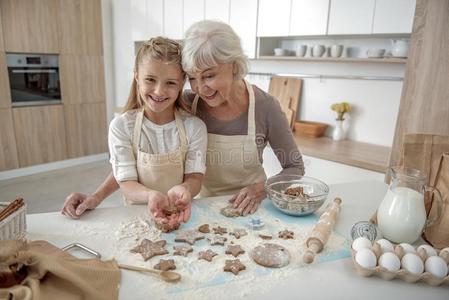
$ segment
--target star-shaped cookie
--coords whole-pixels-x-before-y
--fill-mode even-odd
[[[209,239],[211,245],[222,245],[222,247],[227,240],[227,238],[225,237],[216,235],[216,236],[211,237],[213,238],[208,238],[208,241]]]
[[[225,253],[227,254],[231,254],[235,257],[236,257],[241,254],[246,253],[240,245],[228,245],[226,250]]]
[[[293,239],[294,237],[294,232],[292,231],[290,231],[286,229],[284,230],[279,232],[278,234],[279,238],[286,239]]]
[[[239,239],[241,237],[247,235],[247,231],[244,229],[234,229],[233,231],[228,234],[235,236],[235,238]]]
[[[204,224],[198,227],[198,231],[202,233],[210,233],[210,231],[209,224]]]
[[[231,272],[235,275],[238,275],[239,272],[246,269],[245,265],[243,265],[239,259],[235,259],[233,260],[226,260],[225,262],[224,271],[227,272]]]
[[[224,235],[226,232],[227,234],[227,229],[219,226],[218,227],[214,227],[213,230],[215,234]]]
[[[160,240],[156,242],[147,239],[143,239],[139,245],[130,250],[130,252],[135,253],[140,253],[144,260],[146,261],[154,256],[167,254],[169,252],[165,249],[166,241],[164,240]]]
[[[203,259],[210,262],[212,261],[213,257],[217,255],[218,254],[209,249],[206,251],[200,251],[198,254],[198,259]]]
[[[175,238],[175,241],[180,242],[185,242],[191,245],[193,245],[197,240],[204,239],[204,236],[200,235],[196,230],[192,229],[191,230],[187,230],[179,232],[177,234]]]
[[[176,266],[173,259],[163,260],[165,259],[160,259],[159,263],[158,263],[154,266],[154,270],[155,269],[163,271],[166,271],[176,269]]]
[[[174,255],[187,256],[187,254],[193,251],[193,248],[191,246],[187,245],[183,246],[173,246],[174,251],[173,254]]]

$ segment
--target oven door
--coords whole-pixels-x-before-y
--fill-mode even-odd
[[[59,77],[59,69],[56,67],[9,67],[8,69],[10,84],[11,97],[13,106],[24,106],[33,105],[54,104],[61,103],[61,99]]]

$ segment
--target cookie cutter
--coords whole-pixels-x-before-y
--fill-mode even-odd
[[[92,255],[93,255],[99,259],[101,259],[101,254],[98,252],[93,250],[86,246],[79,243],[72,243],[62,248],[62,251],[64,251],[68,252],[69,250],[77,248],[82,250]]]
[[[265,225],[262,219],[257,217],[250,218],[248,225],[251,229],[256,230],[261,229]]]
[[[359,237],[364,237],[368,238],[371,242],[375,242],[377,235],[377,229],[376,225],[370,222],[366,221],[359,221],[352,226],[351,231],[351,236],[353,240],[354,240]]]

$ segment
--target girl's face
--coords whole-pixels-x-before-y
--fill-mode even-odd
[[[225,63],[227,64],[222,64],[193,73],[189,73],[188,76],[192,90],[196,93],[211,107],[216,107],[227,102],[230,98],[234,80],[233,67],[233,63]]]
[[[171,115],[173,114],[174,104],[182,89],[184,83],[184,79],[181,67],[173,64],[168,64],[162,61],[149,59],[139,64],[137,73],[135,73],[135,79],[138,85],[138,91],[143,101],[145,101],[149,108],[150,117],[158,115],[161,116],[164,114]]]

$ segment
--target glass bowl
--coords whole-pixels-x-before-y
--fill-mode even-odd
[[[320,208],[327,198],[329,191],[328,185],[317,179],[311,177],[296,175],[276,175],[266,180],[265,189],[274,206],[285,214],[296,216],[302,216],[311,214]],[[294,189],[299,187],[302,188],[303,193],[297,193],[297,196],[286,194],[286,190],[290,188]]]

